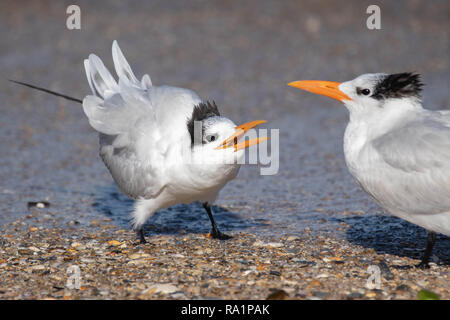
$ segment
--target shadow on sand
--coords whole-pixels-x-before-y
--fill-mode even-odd
[[[425,229],[394,216],[386,215],[352,215],[352,216],[336,219],[340,222],[344,222],[350,226],[346,233],[346,237],[349,242],[368,248],[374,248],[377,253],[384,253],[416,259],[421,259],[425,249],[427,233]],[[450,265],[450,238],[444,235],[438,234],[432,255],[436,255],[439,259],[439,264]]]
[[[211,230],[211,225],[207,214],[200,202],[195,202],[190,204],[181,204],[157,211],[147,222],[144,226],[145,235],[160,234],[170,234],[207,233]],[[96,188],[97,190],[93,206],[95,210],[111,219],[115,225],[125,228],[131,228],[131,213],[133,210],[134,200],[127,197],[120,192],[115,184],[107,186],[100,186]],[[238,215],[221,206],[213,206],[213,217],[220,231],[225,232],[243,230],[250,227],[261,226],[266,226],[264,222],[244,220]]]

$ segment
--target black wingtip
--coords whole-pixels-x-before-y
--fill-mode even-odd
[[[7,79],[11,82],[28,87],[34,89],[48,93],[53,95],[58,96],[71,101],[77,102],[81,104],[82,104],[82,100],[59,93],[45,88],[39,87],[34,85],[19,81],[10,79]]]

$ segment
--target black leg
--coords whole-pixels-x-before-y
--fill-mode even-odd
[[[212,213],[211,207],[208,202],[204,202],[203,205],[203,206],[207,212],[208,215],[211,222],[212,228],[211,234],[212,238],[223,240],[231,239],[232,237],[221,232],[218,229],[213,218]]]
[[[423,269],[429,268],[429,259],[431,255],[433,247],[435,243],[436,238],[436,234],[433,232],[429,231],[427,238],[427,244],[425,252],[421,262],[415,267]]]
[[[142,227],[137,230],[137,235],[139,239],[141,244],[144,244],[148,242],[145,240],[144,231],[143,233],[143,229]]]

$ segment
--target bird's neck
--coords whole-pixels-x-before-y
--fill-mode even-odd
[[[352,174],[358,162],[357,160],[361,151],[364,147],[367,142],[368,138],[368,127],[367,123],[360,121],[350,121],[345,130],[343,148],[344,146],[344,152],[346,163],[349,169]]]
[[[412,118],[415,118],[416,115],[424,111],[419,99],[413,98],[403,98],[401,99],[391,99],[378,106],[362,106],[358,108],[349,108],[350,114],[350,119],[348,127],[349,135],[356,139],[360,139],[360,136],[364,137],[368,140],[372,140],[402,125]]]

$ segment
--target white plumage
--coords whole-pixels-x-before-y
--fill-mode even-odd
[[[351,81],[340,83],[324,81],[298,81],[289,84],[295,87],[334,98],[344,102],[350,113],[350,120],[345,132],[344,141],[345,159],[350,172],[363,189],[381,206],[395,215],[430,231],[427,249],[420,266],[427,266],[434,242],[436,232],[450,236],[450,111],[433,111],[422,108],[420,99],[421,83],[418,75],[409,73],[388,75],[384,74],[365,74]]]
[[[225,139],[236,134],[237,126],[230,120],[219,115],[211,104],[205,104],[195,92],[187,89],[165,86],[153,86],[150,77],[144,74],[140,82],[134,74],[115,40],[112,47],[114,65],[118,78],[118,84],[97,55],[92,54],[84,62],[87,76],[93,95],[86,96],[83,101],[83,108],[91,126],[100,134],[100,155],[121,191],[136,200],[133,221],[134,228],[140,232],[140,237],[143,242],[142,224],[158,210],[179,203],[188,203],[199,200],[203,202],[213,225],[212,237],[229,238],[217,230],[209,206],[216,198],[218,193],[225,184],[237,175],[240,166],[234,160],[244,155],[243,147],[227,143]],[[186,124],[194,115],[194,109],[202,105],[205,117],[198,119],[203,124],[202,143],[194,145]],[[209,164],[195,162],[199,159],[209,160]],[[255,125],[241,127],[241,131],[245,131]],[[222,142],[229,148],[219,148]],[[229,160],[224,163],[223,159]]]
[[[428,230],[450,235],[450,113],[446,111],[432,111],[424,109],[417,97],[407,97],[389,98],[380,101],[356,94],[356,87],[364,87],[374,91],[375,89],[370,80],[377,77],[373,75],[364,75],[363,77],[340,85],[339,89],[353,99],[345,103],[350,112],[350,120],[344,136],[344,150],[347,166],[360,185],[384,208],[404,219],[421,226]],[[375,101],[366,102],[370,99]]]

